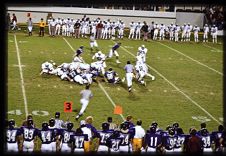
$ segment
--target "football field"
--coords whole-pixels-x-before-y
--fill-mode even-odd
[[[116,64],[114,57],[106,60],[107,69],[111,67],[118,73],[120,78],[125,77],[124,67],[129,59],[135,66],[135,57],[137,53],[138,47],[144,44],[148,50],[147,55],[147,64],[149,72],[157,78],[153,81],[148,77],[144,78],[148,85],[143,86],[134,80],[133,85],[132,93],[128,93],[126,82],[114,85],[103,82],[98,83],[92,82],[91,89],[94,95],[89,104],[84,115],[80,119],[84,119],[89,115],[93,116],[94,120],[93,125],[99,130],[102,122],[106,121],[108,116],[112,116],[115,123],[121,123],[127,115],[132,115],[134,123],[140,118],[143,122],[143,128],[148,129],[152,121],[157,121],[159,127],[164,129],[174,122],[178,122],[187,134],[190,127],[194,126],[199,129],[201,122],[206,122],[209,131],[217,130],[218,125],[223,123],[223,44],[204,43],[186,42],[180,42],[176,43],[168,40],[160,41],[153,41],[145,42],[141,40],[129,40],[125,38],[119,42],[123,43],[118,51],[121,64]],[[21,126],[22,122],[26,117],[26,114],[32,114],[36,125],[40,129],[42,121],[48,121],[57,111],[61,112],[61,119],[66,120],[67,118],[75,124],[75,129],[79,126],[78,122],[74,119],[81,107],[79,92],[86,87],[76,83],[65,81],[54,75],[39,75],[41,68],[41,64],[45,61],[53,60],[58,65],[72,62],[74,53],[82,44],[86,48],[82,58],[88,63],[92,63],[92,54],[90,51],[89,39],[77,39],[69,37],[57,37],[53,38],[45,34],[45,37],[39,37],[35,34],[29,38],[26,33],[8,33],[8,105],[8,119],[14,118],[17,126]],[[109,40],[97,40],[100,49],[105,55],[117,41]],[[64,112],[64,104],[67,100],[73,102],[73,112]],[[123,109],[122,115],[113,114],[115,105],[120,105]]]

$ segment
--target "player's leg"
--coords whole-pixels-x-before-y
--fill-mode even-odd
[[[84,99],[81,99],[80,102],[82,105],[82,107],[79,113],[76,117],[76,119],[77,121],[79,117],[82,116],[85,110],[88,105],[89,101]]]

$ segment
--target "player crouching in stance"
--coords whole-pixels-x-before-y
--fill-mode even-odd
[[[116,84],[121,82],[121,79],[119,78],[117,73],[111,68],[110,67],[108,71],[106,71],[104,75],[108,82],[111,83]]]
[[[52,68],[56,65],[55,62],[53,62],[52,60],[49,62],[47,61],[43,63],[42,62],[40,75],[45,74],[53,74],[54,68]],[[51,61],[52,63],[50,63]]]

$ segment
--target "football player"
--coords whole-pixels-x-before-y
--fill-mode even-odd
[[[53,118],[52,117],[49,121],[49,123],[48,128],[52,130],[54,132],[54,136],[56,136],[52,138],[51,147],[52,147],[52,151],[55,152],[59,150],[59,143],[60,145],[59,138],[59,128],[58,130],[55,126],[55,119]]]
[[[103,61],[103,67],[106,68],[107,67],[105,61],[106,57],[105,54],[104,54],[100,51],[98,51],[98,52],[94,54],[92,58],[93,60],[96,59],[98,61]]]
[[[74,153],[83,153],[87,151],[88,151],[87,148],[88,146],[89,148],[89,144],[90,144],[88,140],[88,135],[83,133],[83,132],[81,128],[77,128],[75,134],[70,136],[70,142],[73,144],[71,145]]]
[[[132,81],[135,74],[135,70],[134,66],[129,62],[131,61],[127,61],[127,65],[125,65],[124,69],[126,72],[126,76],[128,91],[131,92],[132,90]]]
[[[224,126],[223,125],[219,125],[218,127],[218,131],[213,131],[211,135],[212,135],[214,143],[214,151],[218,152],[222,151],[222,148],[220,144],[220,140],[222,137],[223,132],[224,130]]]
[[[200,29],[196,24],[193,29],[194,33],[194,38],[195,42],[196,42],[200,41],[198,39],[198,33],[200,30]]]
[[[111,154],[119,153],[120,151],[119,152],[119,147],[121,143],[123,138],[121,137],[120,136],[120,132],[119,130],[115,130],[112,135],[108,138],[107,137],[106,143],[108,147]]]
[[[146,61],[146,55],[148,50],[147,49],[146,47],[145,49],[145,45],[142,45],[142,46],[138,48],[137,56],[140,56],[141,58],[141,60],[144,64]]]
[[[169,31],[169,37],[172,42],[174,38],[174,32],[175,26],[172,22],[168,27]]]
[[[136,41],[138,37],[139,41],[140,39],[141,29],[143,25],[139,22],[136,24],[135,35],[136,33],[136,39],[135,37]]]
[[[111,68],[109,68],[109,70],[105,72],[104,77],[105,75],[105,77],[109,83],[114,83],[115,84],[121,82],[121,79],[119,78],[117,73]]]
[[[183,26],[181,26],[182,33],[181,34],[181,41],[186,41],[186,35],[188,26],[187,26],[185,22]]]
[[[121,45],[121,43],[119,42],[115,44],[111,49],[107,57],[107,58],[111,58],[114,54],[116,57],[116,63],[121,63],[119,60],[119,55],[117,51],[116,51]]]
[[[176,26],[174,28],[174,32],[175,42],[178,42],[179,37],[178,37],[180,30],[181,30],[179,25],[177,23]]]
[[[124,122],[124,124],[123,122],[120,126],[120,137],[122,138],[122,142],[121,140],[119,147],[119,151],[122,152],[128,153],[132,152],[132,144],[131,144],[133,137],[133,132],[129,130],[129,124]]]
[[[209,28],[208,24],[205,24],[203,28],[203,42],[208,42],[208,38]]]
[[[98,49],[98,45],[95,39],[94,33],[93,32],[90,36],[90,40],[91,54],[93,51],[95,47],[96,51]]]
[[[44,74],[42,73],[47,74],[52,74],[52,73],[54,70],[53,66],[56,64],[54,62],[53,64],[47,61],[43,63],[42,62],[40,75]]]
[[[66,125],[63,120],[60,119],[60,112],[56,112],[55,115],[55,123],[54,127],[60,129],[64,127],[66,127]]]
[[[188,23],[186,33],[186,41],[190,41],[191,31],[193,27],[194,26],[190,25],[190,23]]]
[[[212,41],[213,43],[217,43],[217,39],[218,29],[216,25],[213,25],[211,28]]]
[[[133,39],[134,38],[135,28],[136,28],[136,24],[132,21],[130,24],[130,30],[128,38],[129,40],[130,38]]]
[[[164,40],[165,36],[165,32],[166,28],[164,24],[161,24],[159,27],[160,30],[159,33],[160,31],[159,36],[159,40]]]
[[[207,152],[213,152],[213,148],[212,150],[213,146],[213,137],[209,133],[206,128],[202,128],[200,131],[200,137],[202,141],[202,146],[204,154],[205,152],[209,153]]]
[[[23,152],[33,152],[37,144],[37,139],[39,131],[39,130],[33,127],[33,121],[34,120],[30,119],[28,121],[28,126],[22,126],[21,128],[21,132],[23,136]]]
[[[153,125],[149,128],[151,129],[147,132],[149,133],[146,133],[145,138],[145,146],[146,152],[155,152],[159,151],[159,153],[162,145],[162,135],[158,133],[156,133],[156,126]]]
[[[109,125],[110,127],[109,123],[104,122],[103,124],[102,122],[102,130],[98,131],[97,132],[98,143],[97,148],[98,146],[97,150],[98,154],[100,152],[109,152],[109,149],[107,145],[107,142],[106,142],[109,137],[113,134],[113,130],[109,130]]]
[[[169,153],[174,152],[174,150],[176,143],[177,138],[176,138],[174,129],[171,127],[169,128],[168,129],[168,134],[167,134],[163,136],[163,148],[164,152]]]
[[[181,153],[185,151],[185,145],[186,145],[188,140],[190,136],[191,135],[184,134],[183,130],[178,125],[178,128],[176,128],[176,142],[174,150],[174,152],[178,152]]]
[[[124,33],[124,31],[125,25],[123,21],[121,21],[118,26],[119,30],[118,31],[118,38],[123,39]]]
[[[72,149],[70,145],[70,139],[72,135],[75,135],[75,131],[72,130],[74,126],[75,125],[71,122],[69,122],[67,123],[67,127],[66,129],[62,129],[60,133],[60,135],[62,142],[61,148],[61,152],[65,153],[69,153],[72,152]]]
[[[12,119],[8,121],[8,127],[6,131],[7,138],[6,142],[7,140],[7,152],[16,152],[20,151],[22,146],[21,142],[22,140],[21,131],[20,129],[15,127],[15,121],[16,120]]]
[[[48,128],[48,124],[47,122],[43,122],[42,124],[42,128],[39,133],[38,135],[41,140],[42,144],[41,145],[41,152],[53,152],[51,142],[52,144],[53,139],[55,136],[53,130]]]
[[[159,25],[156,23],[154,26],[154,31],[153,40],[157,40],[157,38],[159,30]]]

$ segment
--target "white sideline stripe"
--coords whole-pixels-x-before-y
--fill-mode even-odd
[[[166,81],[178,91],[182,94],[189,100],[203,111],[210,117],[214,120],[219,124],[223,124],[221,123],[207,111],[196,102],[193,100],[186,94],[182,91],[176,86],[166,78],[160,73],[155,69],[151,67],[151,66],[147,64],[147,65],[150,69],[154,71],[161,77]],[[123,49],[128,53],[136,58],[134,54],[133,54],[123,47],[121,45],[122,50]],[[112,42],[114,42],[113,40]]]
[[[99,83],[98,84],[98,85],[105,94],[111,103],[114,107],[115,109],[116,106],[114,102],[107,92],[106,91],[103,86]],[[69,46],[74,52],[75,50],[65,38],[63,37],[64,40]],[[121,114],[120,115],[123,120],[124,121],[125,121],[125,117]]]
[[[26,117],[28,116],[28,112],[27,99],[25,91],[24,82],[22,68],[21,63],[19,50],[17,41],[15,33],[14,35],[15,43],[17,55],[18,62],[20,74],[21,84],[22,91],[24,102],[25,109],[25,113]]]
[[[183,53],[177,50],[166,45],[162,43],[157,41],[157,43],[158,43],[176,52],[184,56],[197,63],[203,66],[208,68],[209,69],[223,76],[223,73],[220,72],[202,63],[194,59],[187,55],[186,55]]]
[[[202,45],[204,45],[204,46],[215,50],[219,52],[224,52],[222,50],[209,46],[208,45],[203,43]]]

